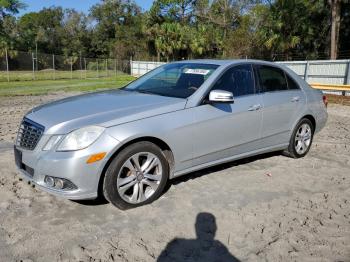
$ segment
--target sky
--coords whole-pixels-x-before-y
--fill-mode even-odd
[[[81,11],[87,13],[91,7],[93,5],[101,1],[97,0],[44,0],[22,0],[27,6],[25,10],[20,10],[20,14],[18,15],[22,15],[29,12],[38,11],[45,7],[56,6],[61,6],[64,8],[73,8],[79,11]],[[135,0],[135,1],[143,10],[147,10],[151,7],[153,0]]]

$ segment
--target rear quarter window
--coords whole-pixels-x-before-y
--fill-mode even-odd
[[[288,89],[291,90],[296,90],[301,88],[299,86],[294,79],[292,79],[286,72],[285,76],[286,74],[286,77],[288,85]]]

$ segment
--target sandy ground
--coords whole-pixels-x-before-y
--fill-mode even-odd
[[[316,261],[350,261],[350,106],[329,105],[329,120],[326,127],[315,138],[312,149],[305,158],[296,160],[275,154],[271,154],[223,165],[191,174],[173,181],[162,197],[151,205],[127,211],[121,211],[104,202],[74,202],[57,198],[38,190],[19,180],[13,160],[12,143],[22,115],[33,106],[68,95],[56,94],[44,96],[0,98],[0,261],[170,261],[174,259],[181,261]]]

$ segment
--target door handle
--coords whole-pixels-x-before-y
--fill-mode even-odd
[[[260,109],[261,109],[261,105],[259,104],[255,104],[257,105],[250,106],[248,109],[248,111],[256,111]]]
[[[298,102],[300,99],[300,97],[296,96],[297,97],[293,97],[291,100],[291,102]]]

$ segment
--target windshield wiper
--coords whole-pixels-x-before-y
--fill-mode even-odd
[[[147,94],[156,94],[147,90],[143,90],[133,89],[129,89],[125,88],[127,89],[123,89],[124,91],[135,92]]]
[[[160,93],[152,92],[148,90],[135,90],[135,91],[140,93],[153,95],[162,96],[168,97],[170,96],[166,95]]]
[[[157,95],[157,94],[147,90],[134,90],[137,92],[147,94],[152,94]]]
[[[130,89],[125,89],[125,91],[136,92],[146,94],[161,96],[168,97],[174,97],[169,95],[153,92],[149,91],[150,90],[146,90]]]

